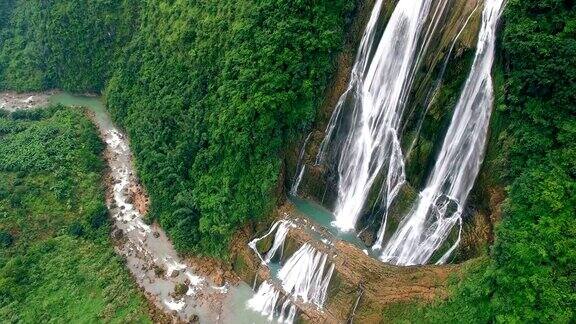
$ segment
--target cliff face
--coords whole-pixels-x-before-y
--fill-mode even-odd
[[[375,4],[376,0],[359,0],[353,15],[354,19],[347,34],[344,46],[337,59],[337,65],[331,82],[325,94],[321,105],[318,110],[314,124],[310,132],[310,138],[305,148],[305,153],[302,163],[306,164],[307,168],[300,186],[299,192],[302,196],[310,198],[318,202],[326,202],[327,206],[334,200],[337,193],[334,191],[335,185],[335,178],[320,166],[313,166],[320,144],[324,137],[324,132],[340,97],[347,88],[358,48],[364,31],[372,10]],[[303,134],[302,139],[288,148],[285,155],[286,175],[285,187],[290,187],[295,175],[299,158],[299,153],[304,141],[308,134]],[[382,32],[397,2],[393,0],[384,0],[381,21],[379,28]]]
[[[358,246],[337,239],[287,204],[280,208],[274,218],[287,218],[298,225],[290,230],[285,245],[284,260],[306,242],[328,255],[335,267],[324,311],[320,312],[303,304],[297,304],[302,311],[301,320],[308,322],[344,323],[352,320],[363,323],[377,323],[387,320],[387,314],[399,305],[423,305],[449,296],[449,279],[462,274],[468,266],[481,261],[475,257],[483,254],[487,245],[492,242],[493,223],[498,220],[498,211],[504,196],[503,191],[492,181],[486,166],[482,171],[469,203],[460,245],[453,261],[463,263],[440,266],[397,267],[385,264],[367,255]],[[402,125],[401,139],[406,158],[406,171],[409,185],[404,188],[392,210],[389,220],[389,228],[394,229],[425,182],[462,87],[467,77],[474,53],[482,10],[481,0],[451,0],[446,3],[448,9],[438,22],[441,26],[432,36],[428,50],[417,72]],[[333,171],[323,166],[313,165],[328,122],[340,96],[346,89],[358,45],[374,2],[362,1],[357,7],[356,15],[343,50],[338,59],[338,66],[332,83],[318,112],[315,125],[311,131],[286,151],[284,174],[285,188],[290,188],[300,161],[306,164],[305,174],[298,191],[299,195],[331,208],[336,195],[336,178]],[[268,229],[261,227],[254,232],[246,231],[235,240],[232,262],[234,270],[249,284],[257,284],[271,276],[246,242]],[[383,17],[380,29],[384,28],[396,2],[389,1],[384,4]],[[372,244],[377,223],[360,238],[368,245]],[[265,253],[272,244],[271,237],[258,243],[259,252]],[[363,226],[371,220],[368,211],[361,221]],[[303,152],[303,159],[299,161],[302,144],[309,137]]]
[[[438,28],[431,34],[428,48],[416,73],[401,127],[401,145],[405,156],[406,174],[408,182],[392,207],[392,211],[389,216],[389,233],[393,231],[417,194],[421,190],[432,167],[451,117],[452,112],[468,73],[474,54],[482,11],[482,0],[447,0],[446,9],[438,20]],[[348,35],[344,49],[338,59],[338,67],[321,107],[317,115],[315,124],[309,134],[303,134],[302,139],[287,150],[285,160],[285,187],[289,188],[294,180],[299,163],[307,165],[298,192],[300,196],[316,201],[329,209],[333,207],[337,194],[337,172],[326,165],[314,166],[317,153],[325,134],[325,129],[338,100],[347,87],[357,48],[374,3],[373,1],[362,1],[358,6],[355,20]],[[490,200],[495,200],[489,192],[502,191],[493,186],[474,189],[476,193],[470,200],[463,233],[464,241],[456,254],[458,260],[467,259],[481,254],[487,243],[492,240],[492,224],[488,215],[492,213],[493,208],[487,208]],[[372,208],[376,203],[380,188],[376,186],[372,190],[358,228],[369,227],[362,238],[368,246],[372,244],[381,221],[373,218]],[[383,30],[396,4],[394,1],[385,1],[379,29]],[[305,140],[309,135],[309,139],[304,149],[303,159],[299,161],[300,151]]]
[[[338,239],[317,224],[309,220],[288,204],[280,208],[281,218],[298,225],[290,228],[285,242],[282,261],[286,261],[297,249],[305,243],[311,244],[316,249],[328,255],[329,262],[334,263],[335,269],[328,291],[328,298],[322,313],[315,308],[301,303],[297,303],[302,312],[301,320],[313,322],[343,323],[352,319],[360,323],[374,323],[382,321],[383,310],[398,303],[418,302],[423,304],[448,296],[448,281],[451,276],[458,275],[464,265],[457,265],[402,267],[385,264],[367,255],[355,245]],[[257,256],[247,244],[252,235],[246,231],[236,237],[232,261],[234,271],[246,282],[254,286],[271,277],[267,267],[262,266]],[[271,248],[273,234],[267,239],[260,241],[257,247],[260,253],[265,253]],[[276,287],[282,287],[277,282]]]

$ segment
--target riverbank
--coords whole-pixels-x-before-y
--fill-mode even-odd
[[[249,323],[261,321],[259,315],[245,309],[244,300],[252,294],[252,290],[224,269],[214,269],[220,264],[195,258],[183,259],[179,257],[163,230],[156,224],[149,225],[144,222],[144,214],[147,210],[148,199],[136,176],[132,161],[132,156],[127,137],[115,127],[99,98],[95,97],[82,97],[57,92],[16,94],[12,93],[0,93],[0,97],[5,109],[13,111],[24,105],[23,109],[32,109],[54,104],[85,107],[99,131],[101,137],[106,146],[104,156],[107,163],[106,188],[106,202],[113,224],[111,235],[117,253],[123,257],[134,279],[150,301],[160,312],[156,320],[161,321],[169,320],[174,321],[212,323],[238,323],[235,317],[241,315]]]
[[[156,224],[146,224],[144,215],[147,211],[149,200],[137,177],[132,161],[129,139],[113,123],[99,98],[74,96],[64,93],[52,93],[47,95],[35,94],[33,100],[37,105],[29,105],[26,109],[43,106],[47,103],[86,107],[106,146],[104,157],[107,164],[106,181],[106,202],[113,224],[111,235],[116,251],[123,258],[133,278],[144,293],[155,311],[151,312],[157,322],[250,323],[267,322],[261,315],[246,308],[246,302],[254,294],[251,286],[258,272],[258,281],[269,278],[247,243],[254,235],[249,235],[233,244],[234,266],[206,258],[188,257],[184,259],[177,254],[165,232]],[[303,313],[302,320],[310,322],[345,322],[350,319],[371,322],[378,319],[382,310],[392,303],[417,300],[429,302],[437,297],[446,296],[446,283],[450,274],[459,272],[457,267],[429,267],[424,269],[391,267],[368,257],[361,249],[324,229],[322,222],[318,223],[290,207],[284,206],[278,213],[290,216],[291,221],[299,224],[298,229],[290,232],[286,250],[287,257],[306,241],[319,250],[334,256],[331,262],[336,265],[336,273],[329,289],[328,301],[324,312],[305,304],[296,302]],[[18,98],[10,101],[15,105],[33,95],[23,94]],[[347,258],[335,257],[346,254]]]
[[[0,92],[0,109],[6,110],[11,112],[16,110],[27,109],[33,109],[38,107],[42,107],[47,105],[50,97],[57,92],[42,92],[20,93],[9,91],[7,92]]]
[[[105,202],[105,192],[102,180],[105,165],[101,157],[103,147],[96,128],[81,110],[62,107],[12,113],[0,112],[0,296],[0,323],[66,322],[85,323],[107,322],[150,323],[152,318],[145,298],[125,267],[122,258],[116,254],[109,238],[110,227]]]

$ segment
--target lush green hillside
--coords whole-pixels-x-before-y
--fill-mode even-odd
[[[489,277],[493,283],[492,307],[496,320],[509,321],[569,322],[576,320],[576,209],[576,4],[572,1],[553,0],[549,1],[525,0],[509,1],[503,38],[504,53],[507,64],[505,92],[506,100],[505,114],[509,125],[500,139],[506,155],[503,166],[505,183],[510,183],[508,199],[504,207],[503,221],[496,234],[497,238],[493,251],[494,265]]]
[[[139,1],[130,0],[112,1],[108,0],[72,1],[8,0],[0,2],[0,89],[4,88],[22,91],[58,88],[77,92],[96,91],[102,90],[122,46],[130,39],[137,16],[137,6]]]
[[[426,319],[431,322],[463,322],[467,323],[512,322],[570,323],[576,321],[576,77],[576,5],[573,1],[509,0],[505,11],[501,45],[503,64],[496,69],[499,97],[495,119],[497,123],[494,146],[498,148],[489,154],[486,166],[500,184],[507,186],[508,197],[504,204],[502,219],[496,230],[496,240],[489,259],[469,270],[468,278],[459,284],[450,300],[431,309],[404,306],[390,318]]]
[[[265,0],[209,1],[39,1],[11,0],[0,2],[0,88],[24,90],[58,87],[75,91],[98,91],[105,88],[107,101],[116,121],[129,132],[140,175],[152,198],[152,214],[166,228],[180,251],[224,255],[229,238],[246,221],[259,219],[275,206],[282,168],[280,156],[290,140],[302,134],[312,120],[333,66],[334,55],[340,47],[354,0],[316,1]],[[494,116],[493,139],[484,170],[496,185],[508,188],[501,223],[497,226],[495,243],[487,257],[470,270],[467,279],[458,284],[452,298],[431,308],[405,307],[390,319],[413,318],[435,322],[574,322],[576,305],[576,97],[576,2],[569,0],[508,0],[496,71],[498,106]],[[137,319],[143,304],[132,288],[120,291],[121,283],[128,279],[107,244],[98,169],[98,142],[85,131],[89,124],[76,113],[60,109],[0,121],[0,239],[4,247],[1,254],[0,306],[3,318],[12,319],[19,313],[23,321],[45,314],[56,317]],[[57,291],[52,278],[63,278],[65,289]],[[64,275],[56,272],[61,261],[71,264]],[[83,300],[97,300],[91,304],[74,303]]]
[[[232,234],[246,221],[258,219],[274,208],[281,168],[280,154],[288,140],[302,133],[312,120],[333,66],[333,58],[344,40],[345,19],[353,1],[346,0],[328,1],[254,1],[243,0],[198,2],[180,1],[147,1],[142,8],[141,28],[127,48],[107,88],[107,102],[114,117],[130,133],[140,175],[152,198],[152,213],[169,232],[178,250],[223,255]]]
[[[168,231],[179,250],[223,255],[231,234],[247,220],[259,218],[273,208],[282,168],[280,154],[285,144],[310,124],[333,67],[333,60],[343,40],[346,21],[355,1],[351,0],[325,1],[212,1],[206,2],[153,0],[143,1],[38,1],[11,0],[3,2],[0,27],[0,89],[31,90],[58,88],[77,92],[100,91],[108,81],[107,102],[117,122],[127,130],[132,139],[141,178],[150,192],[153,204],[152,213]]]
[[[80,111],[56,107],[45,110],[8,114],[0,110],[0,322],[87,322],[104,321],[108,322],[147,321],[147,309],[143,297],[133,284],[119,257],[114,253],[108,237],[109,225],[101,181],[103,166],[100,154],[103,147],[92,124]]]

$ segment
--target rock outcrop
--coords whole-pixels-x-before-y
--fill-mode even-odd
[[[356,245],[336,238],[331,233],[302,215],[290,205],[285,205],[280,210],[281,217],[296,225],[290,228],[284,245],[283,262],[287,259],[301,246],[305,243],[311,244],[316,249],[328,255],[329,261],[336,266],[328,291],[327,301],[323,311],[299,301],[295,302],[302,312],[301,320],[317,323],[344,323],[354,317],[354,321],[364,323],[375,323],[380,321],[383,311],[391,305],[401,302],[415,302],[424,303],[448,296],[448,280],[450,276],[459,274],[462,265],[435,265],[404,267],[395,266],[383,263],[369,256]],[[270,274],[267,267],[262,266],[260,259],[248,245],[249,240],[260,235],[250,235],[249,230],[244,230],[236,237],[232,259],[234,271],[248,284],[256,287],[264,280],[270,279]],[[265,253],[272,243],[263,243],[258,246],[260,253]],[[275,285],[281,290],[281,286],[276,281]]]

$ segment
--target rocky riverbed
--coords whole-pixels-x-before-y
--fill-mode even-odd
[[[149,300],[160,312],[166,314],[155,320],[169,320],[173,322],[228,323],[253,323],[264,322],[262,317],[246,309],[244,302],[252,293],[252,289],[242,282],[219,262],[208,259],[194,258],[182,259],[175,250],[168,237],[158,225],[145,223],[144,216],[148,209],[149,200],[138,180],[132,164],[132,156],[127,137],[114,125],[98,97],[76,96],[58,92],[32,93],[23,93],[5,92],[0,94],[0,108],[9,111],[44,107],[51,103],[85,107],[98,128],[102,139],[106,145],[105,156],[108,166],[105,182],[107,187],[107,204],[113,224],[111,235],[116,251],[125,258],[126,264],[132,275]]]
[[[31,109],[47,105],[50,97],[55,93],[51,92],[29,93],[3,92],[0,95],[0,109],[10,111],[14,111],[18,109]]]

